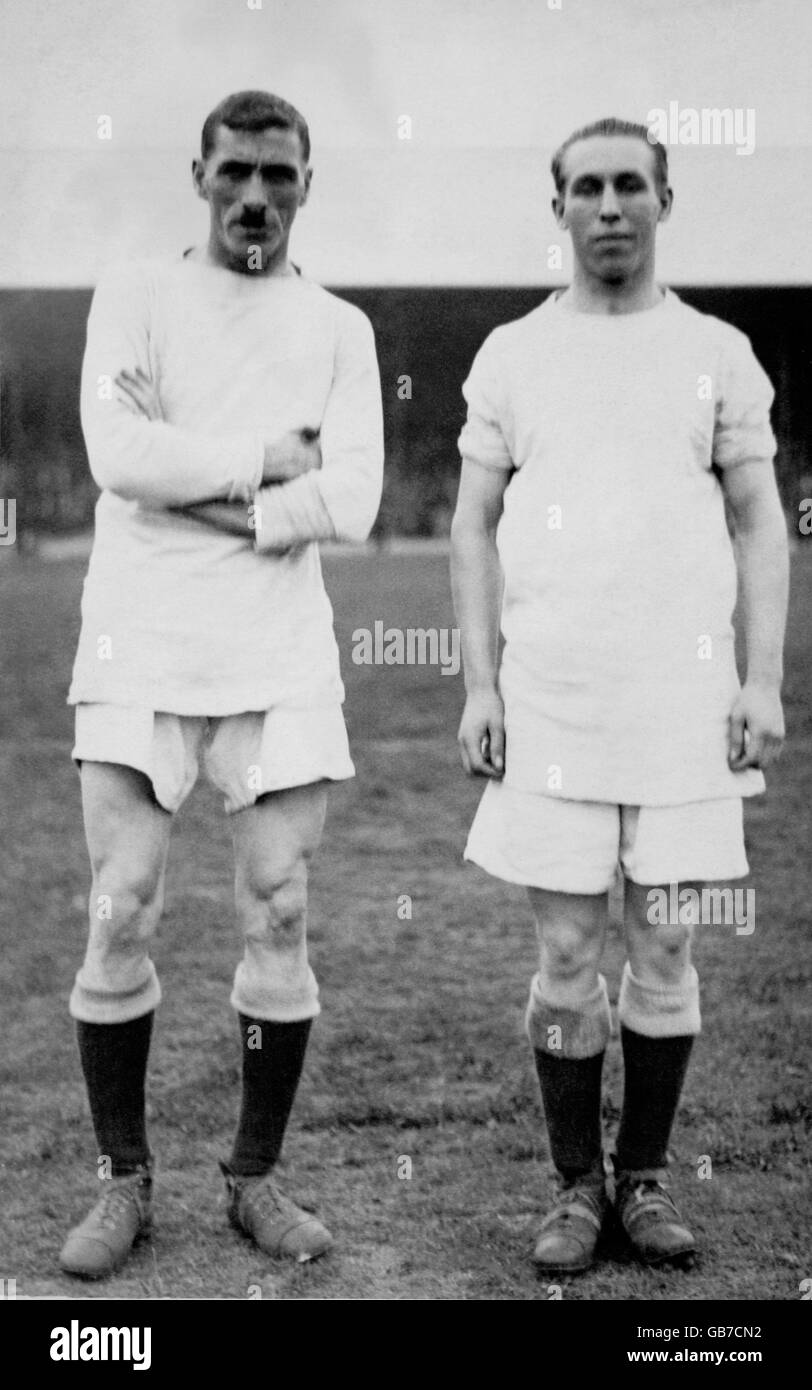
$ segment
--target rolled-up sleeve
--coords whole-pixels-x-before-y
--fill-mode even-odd
[[[91,472],[99,487],[157,508],[177,507],[215,499],[250,501],[262,479],[265,441],[253,431],[215,437],[144,417],[118,395],[113,383],[118,372],[140,367],[149,377],[152,373],[150,353],[151,301],[148,270],[142,264],[115,270],[104,277],[95,291],[88,322],[81,391],[81,419]]]
[[[747,462],[760,461],[771,464],[775,456],[776,442],[771,426],[770,411],[775,396],[772,384],[756,358],[748,338],[737,330],[731,330],[722,350],[717,397],[713,447],[713,463],[723,469]]]
[[[510,470],[513,463],[503,427],[503,395],[496,347],[493,333],[485,342],[477,354],[462,390],[468,409],[466,422],[458,438],[458,447],[462,458],[496,470]]]
[[[337,334],[334,375],[320,428],[322,467],[291,481],[261,488],[256,496],[254,518],[257,551],[272,551],[312,541],[335,539],[360,543],[366,539],[376,518],[382,492],[384,449],[380,378],[371,323],[361,311],[345,304]]]

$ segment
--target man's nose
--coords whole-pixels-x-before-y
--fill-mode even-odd
[[[603,191],[600,210],[600,217],[607,220],[619,218],[621,211],[619,201],[613,186],[610,184],[605,184]]]
[[[267,194],[261,178],[256,172],[250,178],[244,188],[242,200],[245,211],[256,213],[260,213],[264,211],[268,204]]]

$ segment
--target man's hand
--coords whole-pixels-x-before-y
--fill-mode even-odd
[[[321,468],[322,461],[319,430],[306,427],[301,429],[291,430],[275,441],[266,443],[262,478],[263,484],[289,481],[312,470]]]
[[[137,366],[133,373],[122,369],[115,378],[115,384],[124,393],[135,408],[136,412],[153,421],[162,419],[162,411],[157,388],[152,379]]]
[[[496,689],[470,693],[467,698],[458,734],[458,741],[463,765],[467,775],[500,778],[504,775],[505,734],[504,729],[504,705]]]
[[[729,739],[728,762],[731,769],[735,771],[748,767],[765,768],[778,758],[784,738],[785,730],[779,688],[772,685],[762,685],[746,682],[731,711],[729,722]]]

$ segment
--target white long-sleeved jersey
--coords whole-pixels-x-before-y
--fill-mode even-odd
[[[251,278],[190,258],[132,264],[108,274],[96,289],[90,314],[82,383],[82,421],[91,470],[102,491],[97,505],[95,539],[82,601],[82,627],[68,702],[111,702],[183,714],[225,715],[278,704],[323,704],[344,698],[330,604],[323,585],[317,543],[321,539],[364,540],[378,509],[382,485],[383,441],[380,386],[372,326],[360,310],[299,276]],[[261,487],[265,442],[304,426],[321,430],[322,468],[292,481]],[[222,532],[171,509],[215,498],[254,501],[258,527],[253,541]],[[117,373],[140,366],[157,384],[163,419],[155,422],[135,412],[112,384]]]

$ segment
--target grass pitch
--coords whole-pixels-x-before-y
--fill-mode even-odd
[[[218,793],[200,783],[178,818],[170,860],[166,913],[154,954],[166,995],[157,1020],[149,1087],[150,1138],[158,1159],[156,1232],[117,1276],[99,1285],[82,1285],[60,1274],[55,1261],[65,1232],[96,1196],[95,1150],[66,1003],[84,943],[88,877],[77,776],[70,762],[71,715],[64,702],[78,627],[83,562],[4,558],[0,572],[0,733],[4,1034],[0,1144],[0,1277],[16,1278],[18,1294],[148,1297],[400,1300],[548,1300],[557,1290],[537,1280],[528,1259],[551,1188],[549,1159],[522,1016],[535,959],[532,925],[523,894],[461,862],[462,845],[481,789],[461,774],[454,740],[463,699],[462,676],[441,676],[439,667],[354,666],[350,656],[356,627],[452,627],[446,558],[383,554],[324,560],[341,649],[357,779],[334,790],[324,843],[311,877],[310,939],[323,1002],[286,1145],[281,1179],[294,1196],[312,1200],[338,1237],[337,1251],[315,1265],[291,1268],[268,1260],[227,1226],[216,1160],[228,1151],[238,1107],[239,1048],[235,1021],[227,1001],[238,948],[232,921],[230,846]],[[702,1258],[691,1273],[646,1272],[611,1241],[594,1273],[561,1283],[565,1300],[795,1300],[809,1268],[809,783],[812,747],[812,547],[796,553],[787,666],[788,746],[764,796],[747,805],[748,846],[756,898],[756,931],[745,937],[726,927],[701,928],[695,955],[702,981],[704,1019],[672,1144],[676,1192],[702,1243]],[[616,1038],[606,1068],[605,1122],[610,1140],[617,1125],[621,1080]],[[615,1000],[623,953],[613,924],[604,968]]]

